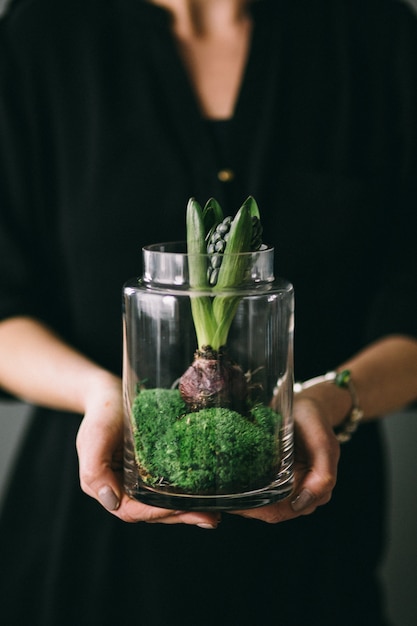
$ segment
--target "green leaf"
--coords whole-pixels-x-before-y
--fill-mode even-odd
[[[191,293],[192,314],[199,348],[210,345],[215,351],[226,344],[228,334],[241,298],[235,294],[225,295],[223,292],[240,286],[245,278],[251,256],[241,253],[251,253],[252,221],[253,216],[260,218],[259,208],[254,198],[250,195],[240,208],[232,222],[216,285],[209,291],[216,296],[198,294],[198,290],[208,291],[206,241],[207,236],[223,219],[223,212],[219,204],[214,198],[210,198],[203,210],[195,198],[190,199],[187,206],[187,250],[189,257],[189,265],[190,287],[196,290],[196,294]]]
[[[251,196],[249,196],[244,203],[243,206],[247,206],[249,209],[251,216],[260,219],[260,211],[255,199]]]
[[[213,339],[216,333],[216,323],[214,318],[212,305],[213,299],[209,296],[198,296],[190,294],[193,321],[197,337],[197,344],[200,349],[204,346],[210,346],[214,348],[213,343]]]
[[[187,252],[189,256],[189,274],[190,286],[193,288],[201,288],[207,286],[207,275],[205,241],[205,233],[202,209],[198,202],[193,197],[188,201],[186,217],[187,243]]]
[[[217,350],[221,347],[226,345],[229,331],[237,310],[238,305],[241,300],[241,296],[223,296],[217,295],[213,301],[213,315],[215,322],[214,328],[215,330],[211,343],[212,347]]]
[[[213,290],[221,290],[238,286],[242,283],[244,277],[247,269],[248,259],[246,256],[243,257],[239,255],[244,252],[250,252],[250,245],[252,233],[252,217],[251,212],[253,205],[248,199],[239,210],[232,222],[228,240],[225,250],[216,285]]]
[[[189,267],[189,275],[190,287],[193,289],[206,289],[208,285],[207,276],[207,264],[205,242],[205,230],[203,216],[203,212],[198,202],[193,197],[188,201],[186,218],[187,238],[187,248]],[[211,345],[211,341],[215,331],[215,325],[212,308],[212,298],[209,296],[191,295],[191,306],[193,319],[197,337],[197,342],[199,347]]]
[[[205,205],[202,213],[205,231],[205,239],[207,240],[211,233],[214,229],[223,219],[223,212],[221,207],[219,203],[214,198],[210,198]]]

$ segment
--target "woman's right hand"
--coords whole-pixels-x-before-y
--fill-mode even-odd
[[[122,388],[120,379],[108,374],[95,386],[93,392],[88,395],[85,414],[77,435],[77,447],[81,488],[85,493],[99,501],[106,509],[123,521],[174,524],[182,523],[207,528],[216,528],[220,517],[217,513],[191,512],[177,511],[149,506],[131,498],[123,490],[123,405]]]

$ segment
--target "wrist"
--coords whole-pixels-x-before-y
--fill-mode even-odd
[[[348,442],[352,435],[356,430],[359,423],[363,417],[364,412],[359,406],[355,385],[353,383],[350,370],[345,369],[339,372],[332,371],[304,382],[304,383],[295,383],[294,388],[295,393],[311,400],[319,403],[322,415],[326,418],[329,424],[334,427],[336,436],[340,443]],[[342,412],[342,408],[346,401],[348,397],[350,407],[348,412]],[[345,415],[341,421],[340,415]]]
[[[297,382],[294,387],[295,399],[307,399],[311,401],[319,408],[321,413],[333,429],[335,429],[342,425],[352,408],[352,400],[348,390],[340,388],[328,381],[322,381],[310,387],[300,389],[298,385],[304,385]]]
[[[90,406],[96,406],[98,402],[107,405],[115,401],[119,401],[122,393],[122,384],[121,379],[107,370],[96,368],[86,379],[80,391],[80,403],[83,414],[87,412]]]

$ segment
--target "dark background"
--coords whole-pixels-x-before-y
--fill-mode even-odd
[[[387,417],[384,422],[391,473],[390,502],[390,539],[386,557],[381,567],[381,576],[385,584],[388,612],[394,626],[415,626],[417,622],[417,597],[416,590],[417,570],[417,499],[416,494],[417,472],[417,456],[415,452],[415,443],[417,439],[417,410]],[[27,422],[29,408],[21,403],[0,403],[0,507],[3,492],[16,450]],[[11,0],[0,0],[0,17],[9,4]],[[417,11],[417,0],[406,1]]]

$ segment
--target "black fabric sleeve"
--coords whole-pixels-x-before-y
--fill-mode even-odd
[[[33,277],[36,272],[34,265],[32,238],[34,231],[27,205],[30,196],[29,181],[29,147],[26,141],[29,133],[22,114],[22,99],[18,92],[18,70],[12,60],[7,43],[8,38],[5,19],[0,25],[0,199],[0,319],[13,315],[28,314],[33,313],[35,292]]]
[[[367,341],[371,341],[385,335],[394,334],[402,334],[417,337],[417,17],[409,7],[400,3],[393,4],[388,26],[391,38],[387,40],[388,89],[387,93],[391,100],[392,124],[389,130],[394,151],[391,161],[392,194],[385,200],[387,217],[382,216],[382,221],[386,220],[385,235],[379,242],[381,253],[381,273],[378,287],[371,305],[366,334]]]
[[[30,89],[25,86],[25,72],[13,49],[13,30],[10,26],[10,20],[6,17],[0,21],[0,224],[0,319],[18,315],[32,316],[47,320],[48,316],[48,281],[50,277],[45,261],[46,238],[50,235],[50,226],[47,222],[45,208],[42,204],[40,190],[42,183],[40,158],[35,146],[35,137],[38,130],[33,126],[36,115],[36,104],[31,99]]]

